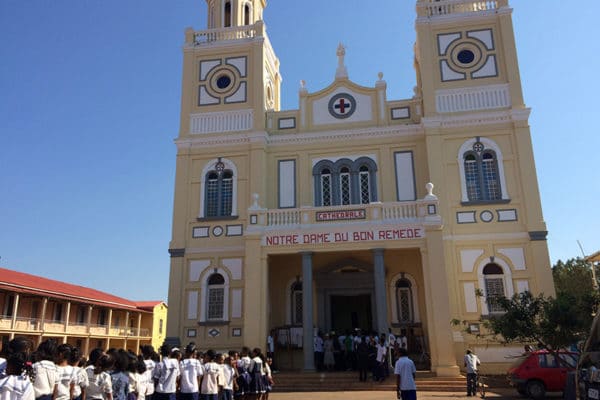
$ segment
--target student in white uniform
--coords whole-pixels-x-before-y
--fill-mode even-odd
[[[76,379],[75,370],[69,363],[72,352],[72,347],[68,344],[62,344],[58,346],[57,353],[58,353],[56,366],[58,370],[59,378],[54,394],[54,400],[71,400],[74,389]]]
[[[73,367],[74,371],[75,380],[72,395],[72,400],[80,400],[85,398],[85,393],[89,383],[87,375],[83,367],[85,360],[85,358],[81,356],[80,350],[77,348],[73,348],[71,352],[71,356],[69,360],[69,364]]]
[[[16,353],[9,356],[5,365],[5,374],[0,380],[0,400],[34,400],[35,396],[33,386],[27,373],[31,374],[32,373],[31,369],[27,367],[27,358],[25,353]]]
[[[156,363],[153,359],[153,357],[158,357],[152,345],[144,345],[140,347],[144,363],[146,367],[145,378],[147,381],[146,400],[153,400],[153,396],[155,391],[155,387],[153,377],[154,370]]]
[[[179,400],[199,400],[200,384],[203,374],[203,370],[202,365],[197,358],[197,349],[194,343],[189,343],[186,347],[184,353],[184,357],[180,364],[181,375],[180,380],[180,393]]]
[[[86,400],[112,400],[112,383],[111,378],[107,371],[112,367],[113,361],[110,357],[103,353],[102,349],[96,348],[91,351],[89,356],[88,365],[85,369],[88,379],[89,384],[86,390]]]
[[[233,400],[233,396],[235,389],[237,385],[236,378],[237,380],[237,363],[235,357],[235,352],[230,352],[229,356],[226,358],[222,367],[223,385],[222,397],[221,400]]]
[[[57,355],[57,342],[53,339],[48,339],[39,344],[35,354],[35,358],[36,362],[33,364],[33,368],[35,376],[33,384],[36,400],[52,400],[56,386],[59,380],[59,372],[57,367],[54,362]]]
[[[176,356],[180,353],[178,348],[174,348],[171,350],[168,345],[163,345],[161,351],[162,361],[157,364],[154,370],[154,374],[153,378],[157,380],[155,388],[154,400],[176,400],[176,394],[177,382],[180,375],[179,361]]]
[[[215,362],[216,354],[214,350],[210,349],[204,354],[204,365],[203,363],[204,373],[200,391],[202,400],[218,400],[219,386],[219,377],[221,373],[221,367]]]

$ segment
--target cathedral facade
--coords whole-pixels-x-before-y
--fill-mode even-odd
[[[291,368],[313,369],[313,335],[318,331],[348,331],[407,332],[410,352],[429,356],[431,369],[439,375],[458,375],[465,348],[474,348],[488,362],[501,364],[508,350],[478,342],[479,319],[501,311],[488,299],[528,291],[552,295],[554,291],[528,121],[530,111],[523,102],[509,0],[420,0],[416,1],[415,92],[404,99],[388,100],[382,74],[372,87],[358,86],[347,77],[344,46],[337,48],[338,65],[333,83],[315,93],[300,84],[297,109],[281,110],[279,61],[266,34],[262,16],[267,0],[208,0],[208,30],[185,30],[181,117],[178,137],[171,256],[167,337],[183,343],[194,341],[204,348],[235,349],[245,346],[264,348],[267,335],[274,331],[280,351],[290,356],[280,362]],[[454,319],[468,322],[469,333],[449,323]]]

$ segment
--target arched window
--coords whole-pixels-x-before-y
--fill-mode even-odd
[[[368,167],[364,165],[360,167],[359,172],[360,197],[361,204],[366,204],[370,203],[370,173]]]
[[[342,167],[339,173],[340,197],[339,204],[344,205],[351,204],[351,182],[350,171],[348,167]]]
[[[406,278],[402,278],[397,280],[395,285],[396,289],[396,309],[398,314],[397,318],[399,323],[408,323],[414,321],[414,315],[412,299],[413,298],[412,291],[412,286],[410,281]]]
[[[231,19],[232,15],[231,10],[231,3],[230,1],[226,1],[224,5],[224,27],[230,27],[231,25]]]
[[[486,302],[490,313],[504,312],[502,308],[495,300],[496,299],[505,297],[504,276],[502,268],[498,265],[494,263],[489,263],[483,268]]]
[[[225,279],[220,273],[212,273],[207,280],[207,320],[224,320],[225,291]]]
[[[233,174],[231,170],[226,170],[219,173],[216,171],[210,171],[206,176],[206,183],[205,216],[209,217],[230,216],[232,209],[233,187]]]
[[[199,213],[199,218],[209,218],[232,217],[236,216],[237,210],[236,206],[237,198],[237,169],[234,163],[227,159],[220,157],[207,163],[202,172],[203,179],[201,186],[200,195],[201,203]]]
[[[460,167],[462,178],[462,182],[463,202],[496,202],[504,200],[508,202],[508,196],[503,191],[503,186],[504,178],[499,150],[495,143],[487,139],[477,138],[466,142],[461,148],[460,153]]]
[[[302,325],[303,321],[303,291],[302,282],[297,280],[292,284],[290,292],[291,294],[291,325]]]
[[[339,159],[335,162],[328,160],[320,160],[313,168],[313,175],[315,179],[315,206],[349,205],[352,204],[368,204],[373,201],[377,201],[376,190],[376,175],[377,167],[374,161],[367,157],[362,157],[354,161],[346,158]]]
[[[251,23],[251,11],[250,6],[247,2],[244,6],[244,25],[250,25]]]

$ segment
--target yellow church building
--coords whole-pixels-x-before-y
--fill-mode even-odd
[[[184,343],[195,340],[202,348],[237,349],[246,346],[264,348],[268,333],[275,330],[280,348],[300,356],[291,367],[313,370],[313,337],[316,332],[356,330],[407,332],[411,349],[430,355],[431,369],[441,376],[458,375],[466,347],[473,348],[487,363],[506,363],[506,355],[519,349],[489,345],[476,339],[479,317],[500,312],[486,299],[527,291],[555,294],[549,259],[528,121],[530,110],[524,105],[509,0],[416,0],[415,91],[404,99],[388,99],[382,73],[370,88],[358,85],[348,78],[343,44],[336,49],[337,67],[332,84],[313,93],[300,83],[297,109],[280,110],[280,63],[265,31],[263,15],[267,0],[208,0],[208,30],[185,30],[181,115],[177,151],[167,328],[168,340]],[[450,324],[453,318],[471,322],[472,335]]]

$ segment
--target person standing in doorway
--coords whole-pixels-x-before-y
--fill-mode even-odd
[[[399,357],[395,364],[394,373],[397,377],[397,383],[396,388],[397,394],[397,398],[403,400],[417,400],[415,378],[416,372],[416,368],[414,363],[408,356],[406,349],[400,347],[399,352]]]
[[[477,372],[480,361],[478,357],[469,349],[466,353],[464,357],[464,365],[467,371],[467,396],[475,396],[477,388]]]

